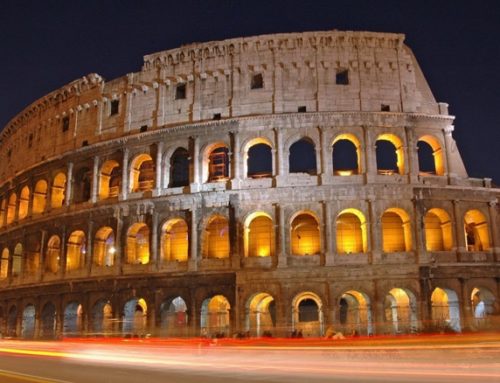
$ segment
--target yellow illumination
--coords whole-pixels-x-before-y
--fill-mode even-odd
[[[187,261],[188,257],[189,244],[188,237],[188,226],[184,219],[180,218],[176,218],[170,220],[163,225],[161,241],[162,241],[162,258],[166,261],[174,261],[183,262]]]
[[[292,254],[297,255],[312,255],[320,253],[320,235],[318,223],[314,216],[307,213],[303,213],[296,216],[293,221],[291,227],[291,242]]]
[[[402,142],[400,138],[393,134],[383,134],[378,136],[377,141],[381,140],[388,141],[394,146],[397,159],[397,166],[399,174],[404,174],[405,168],[404,154],[404,150]],[[379,170],[379,174],[390,175],[395,173],[388,170]]]
[[[245,256],[257,256],[259,257],[274,256],[275,248],[274,226],[271,218],[266,212],[255,212],[250,214],[245,221],[245,238],[244,236],[245,252]]]
[[[230,250],[229,239],[229,226],[227,218],[219,215],[215,215],[209,220],[204,234],[203,243],[203,256],[206,258],[228,258]]]

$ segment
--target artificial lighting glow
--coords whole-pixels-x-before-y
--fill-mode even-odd
[[[108,251],[110,254],[115,254],[116,252],[116,248],[113,246],[111,246]]]

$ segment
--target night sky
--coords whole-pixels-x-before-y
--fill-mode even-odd
[[[0,0],[0,127],[33,101],[75,79],[92,72],[98,73],[108,80],[140,70],[143,55],[190,43],[272,33],[338,29],[405,33],[408,46],[412,48],[437,100],[450,103],[450,113],[456,116],[454,135],[470,176],[491,178],[500,185],[500,1],[450,1],[333,1],[272,1],[189,0],[177,1],[38,0]]]

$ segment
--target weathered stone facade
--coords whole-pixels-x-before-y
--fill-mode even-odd
[[[335,330],[365,334],[396,333],[448,328],[457,331],[491,325],[499,311],[500,278],[499,189],[493,188],[489,179],[469,179],[452,135],[454,118],[448,114],[446,104],[436,102],[410,49],[403,44],[403,34],[331,31],[271,35],[195,44],[145,56],[142,70],[108,82],[93,73],[41,98],[15,117],[1,132],[0,171],[0,332],[27,338],[85,334],[152,334],[171,336],[247,332],[253,335],[285,335],[298,330],[305,335],[323,335]],[[352,167],[341,161],[350,156],[355,159]]]

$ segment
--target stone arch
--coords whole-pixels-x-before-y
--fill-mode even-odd
[[[60,265],[61,247],[61,242],[60,237],[56,235],[52,235],[48,241],[46,258],[45,259],[44,271],[56,274],[59,270]]]
[[[111,304],[108,300],[104,299],[99,299],[92,307],[90,328],[94,336],[104,336],[113,334],[113,312]]]
[[[21,190],[20,194],[18,212],[18,216],[19,220],[25,219],[27,217],[28,213],[29,204],[31,192],[28,186],[24,186]]]
[[[9,309],[8,313],[7,322],[7,336],[12,337],[17,337],[17,321],[18,311],[16,306],[12,305]]]
[[[490,249],[490,240],[488,222],[486,216],[479,210],[473,209],[467,211],[464,216],[464,227],[466,243],[466,247],[468,251],[486,251]]]
[[[350,133],[344,133],[336,136],[332,143],[332,166],[334,175],[343,176],[358,174],[362,174],[361,163],[361,146],[357,137]]]
[[[478,330],[487,329],[491,328],[493,323],[491,323],[491,317],[493,314],[497,314],[498,309],[496,307],[496,300],[495,296],[490,289],[483,287],[479,286],[473,288],[470,296],[472,313],[473,321],[474,328]]]
[[[244,223],[244,252],[246,257],[258,257],[275,256],[275,238],[273,221],[270,215],[262,211],[257,211],[248,215]]]
[[[66,181],[67,181],[65,173],[59,172],[54,178],[52,183],[51,194],[51,208],[59,208],[63,206],[65,199]]]
[[[176,187],[189,186],[190,178],[190,158],[189,151],[182,147],[178,147],[172,154],[169,161],[170,163],[170,168],[169,187]]]
[[[406,333],[415,333],[418,329],[417,308],[416,297],[411,291],[405,288],[396,287],[390,290],[386,296],[384,302],[384,317],[389,326],[391,332],[395,334]]]
[[[348,208],[339,213],[336,220],[336,233],[337,253],[342,254],[359,253],[363,253],[367,252],[367,245],[368,241],[367,226],[366,220],[362,212],[353,208]]]
[[[163,224],[161,234],[161,255],[162,261],[170,261],[185,262],[188,260],[189,246],[189,229],[186,221],[182,218],[172,218]]]
[[[410,218],[406,211],[400,208],[388,208],[383,214],[381,218],[382,226],[382,241],[383,251],[387,253],[394,252],[403,252],[411,251],[412,245],[411,225]]]
[[[22,261],[24,252],[24,248],[22,244],[21,243],[17,243],[14,249],[14,251],[12,257],[12,268],[11,273],[12,277],[18,277],[21,275],[22,269]]]
[[[319,254],[321,250],[321,243],[319,221],[314,213],[306,211],[298,212],[292,218],[290,226],[291,246],[291,253],[294,255],[310,255]]]
[[[180,295],[163,301],[160,307],[160,336],[178,337],[187,336],[188,334],[188,321],[187,306],[185,301]]]
[[[6,246],[2,251],[1,255],[0,266],[0,279],[4,280],[8,278],[8,274],[9,264],[10,252],[9,250]]]
[[[129,229],[127,233],[127,263],[132,264],[148,264],[150,259],[150,230],[148,226],[144,223],[134,223]]]
[[[32,210],[34,214],[40,214],[44,212],[46,208],[47,198],[48,185],[46,180],[41,180],[37,181],[34,189],[33,198],[33,205]]]
[[[289,148],[289,173],[306,173],[310,175],[316,175],[317,173],[316,150],[314,141],[308,137],[303,137],[291,144]]]
[[[229,258],[230,254],[229,227],[229,222],[227,218],[219,214],[216,214],[211,216],[207,222],[203,235],[203,246],[202,253],[204,258]]]
[[[432,208],[425,213],[424,220],[425,243],[427,251],[451,251],[453,244],[452,225],[449,214],[445,210],[438,208]]]
[[[35,336],[36,312],[34,304],[29,304],[24,307],[22,316],[21,331],[21,337],[24,339],[33,339]]]
[[[378,136],[376,142],[376,151],[377,169],[379,174],[390,175],[395,173],[404,174],[405,168],[404,150],[402,141],[397,135],[386,133]]]
[[[230,312],[231,306],[227,298],[222,295],[215,295],[204,300],[201,309],[201,323],[200,327],[202,335],[218,337],[224,337],[230,335]]]
[[[77,270],[83,267],[85,263],[86,245],[86,238],[85,233],[81,230],[74,230],[70,235],[68,239],[66,251],[66,271],[70,271]]]
[[[155,176],[155,166],[152,157],[148,154],[143,153],[136,156],[131,162],[130,170],[129,187],[130,192],[142,192],[151,190],[154,188]]]
[[[123,311],[123,320],[122,331],[125,336],[140,336],[142,337],[146,335],[147,327],[147,306],[146,301],[142,298],[133,298],[125,303]]]
[[[40,264],[41,246],[38,234],[33,234],[25,237],[25,255],[23,275],[26,277],[28,276],[31,277],[37,276],[40,268]]]
[[[243,147],[244,159],[244,173],[246,178],[265,178],[273,176],[273,163],[272,144],[267,138],[261,137],[250,139]]]
[[[88,167],[84,166],[75,172],[75,176],[73,182],[73,196],[72,201],[76,203],[80,203],[89,201],[91,197],[91,193],[92,187],[91,185],[92,181],[92,170]]]
[[[245,329],[250,335],[259,337],[264,336],[272,336],[275,330],[276,322],[276,307],[274,297],[270,294],[266,292],[260,292],[254,294],[248,298],[245,307],[246,312],[245,321]]]
[[[371,306],[370,298],[363,292],[355,290],[348,290],[341,295],[338,303],[339,305],[339,320],[343,334],[369,335],[373,335],[373,328]]]
[[[6,218],[7,208],[7,201],[4,197],[1,201],[0,208],[0,227],[4,226],[4,222]]]
[[[437,138],[431,135],[423,135],[418,139],[417,143],[419,167],[420,174],[433,174],[441,176],[445,173],[443,152],[441,144]]]
[[[461,332],[461,326],[459,300],[456,292],[450,288],[436,287],[433,291],[431,297],[431,316],[435,330],[442,331],[451,330],[455,332]]]
[[[230,171],[229,146],[223,142],[218,142],[207,146],[203,153],[203,165],[202,169],[203,173],[203,182],[215,182],[224,181],[230,178]]]
[[[120,165],[117,161],[113,160],[106,160],[101,167],[99,175],[99,199],[102,200],[109,198],[118,197],[120,191],[121,185],[121,179],[122,177]]]
[[[54,304],[48,301],[43,307],[41,312],[40,325],[40,338],[45,339],[54,339],[56,335],[55,331],[56,329],[56,308]]]
[[[81,304],[76,301],[72,301],[67,304],[64,311],[63,324],[63,337],[77,337],[81,335],[83,322],[82,319],[83,313],[83,309]]]
[[[7,224],[11,224],[15,219],[16,207],[17,201],[17,197],[16,193],[12,192],[9,197],[9,200],[7,208],[7,213],[6,222]]]
[[[293,332],[292,336],[296,335],[296,336],[300,337],[304,336],[308,337],[315,336],[322,336],[324,332],[323,306],[321,298],[316,294],[309,291],[298,293],[292,300],[292,322]]]
[[[114,232],[112,228],[108,226],[104,226],[97,231],[95,235],[93,251],[93,264],[100,267],[105,266],[109,267],[114,265],[114,260],[116,252],[115,243],[115,237]]]

